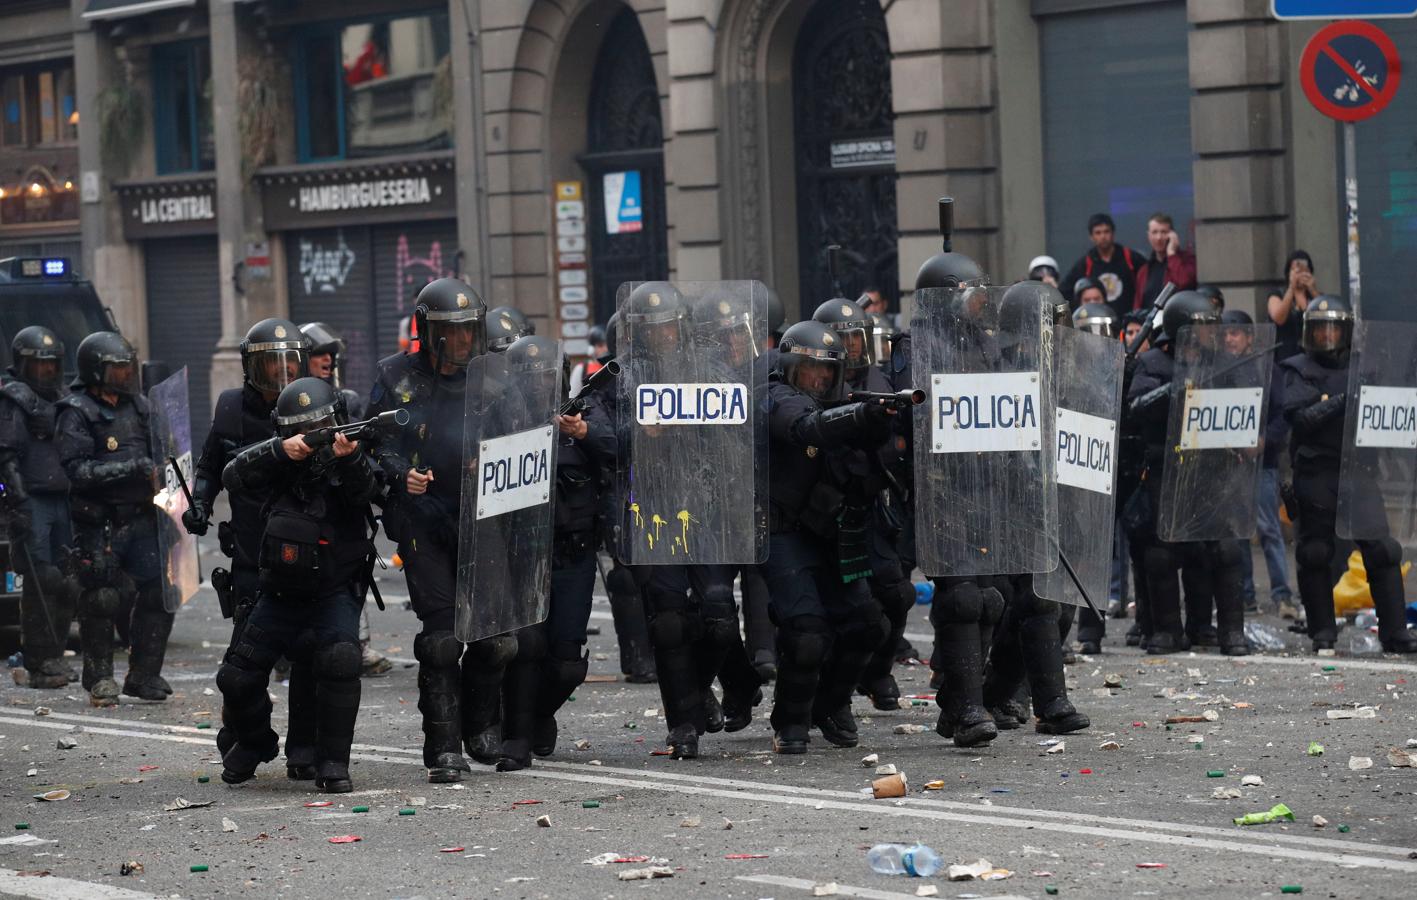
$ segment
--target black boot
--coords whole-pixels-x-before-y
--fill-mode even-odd
[[[1380,643],[1385,653],[1417,654],[1417,636],[1407,629],[1402,576],[1399,566],[1395,561],[1392,565],[1382,564],[1368,568],[1368,576],[1378,622]],[[1392,551],[1400,557],[1400,549]]]
[[[317,779],[317,736],[316,723],[320,714],[317,696],[318,686],[311,662],[306,658],[291,659],[288,683],[288,717],[285,750],[287,765],[287,776],[290,780],[305,781]]]
[[[828,659],[820,674],[813,709],[813,724],[821,730],[824,738],[834,746],[846,748],[858,746],[859,740],[857,724],[851,709],[851,698],[875,647],[854,645],[848,642],[851,638],[844,636],[838,638]]]
[[[780,754],[801,754],[807,751],[814,700],[817,695],[820,671],[829,654],[832,638],[820,620],[804,617],[786,622],[777,632],[778,673],[774,686],[774,703],[770,718],[774,733],[773,751]]]
[[[718,679],[723,689],[721,708],[724,719],[724,730],[730,733],[742,730],[751,723],[753,707],[762,700],[761,686],[766,683],[749,658],[744,643],[740,640],[730,647],[718,675]]]
[[[760,688],[755,690],[753,695],[749,698],[740,698],[726,692],[722,702],[722,708],[724,719],[724,731],[728,733],[734,733],[745,729],[751,722],[754,708],[763,701],[763,693]]]
[[[223,755],[223,769],[221,776],[223,782],[232,785],[244,783],[252,778],[260,764],[274,760],[279,752],[278,737],[273,730],[268,730],[265,736],[252,745],[239,741],[233,745],[229,751]]]
[[[647,624],[642,596],[629,569],[616,562],[605,579],[610,601],[619,650],[621,671],[627,683],[654,683],[657,679],[656,664]]]
[[[218,737],[218,746],[222,751],[223,766],[222,779],[229,784],[238,784],[250,779],[259,765],[275,758],[278,753],[278,737],[271,727],[271,703],[267,689],[269,675],[261,668],[244,668],[225,660],[217,673],[217,684],[222,694],[222,719],[224,726]],[[228,652],[227,660],[240,659],[243,665],[254,665]]]
[[[109,706],[116,705],[120,690],[114,678],[113,657],[112,621],[109,617],[83,616],[80,621],[80,633],[83,662],[82,685],[90,694],[91,704],[98,706]]]
[[[462,736],[465,752],[479,763],[495,766],[501,755],[501,684],[504,671],[516,654],[517,642],[513,635],[501,635],[480,640],[470,645],[462,660]]]
[[[936,730],[941,736],[953,738],[956,747],[973,747],[988,743],[997,737],[997,726],[986,708],[983,690],[983,663],[978,624],[946,622],[935,625],[936,639],[944,680],[935,698],[940,710]]]
[[[316,788],[323,793],[348,793],[353,790],[348,768],[362,688],[360,677],[362,655],[357,642],[335,644],[318,651],[313,668],[316,679],[316,753],[318,760]]]
[[[1019,639],[1026,665],[1034,709],[1037,716],[1036,732],[1046,734],[1067,734],[1090,727],[1090,720],[1074,708],[1067,697],[1062,655],[1056,625],[1056,603],[1035,598],[1033,602],[1037,612],[1023,617],[1019,624]]]
[[[68,667],[63,661],[64,646],[73,612],[64,601],[68,593],[63,587],[63,578],[49,576],[51,572],[57,577],[57,569],[41,565],[41,572],[27,575],[23,585],[20,608],[22,646],[25,664],[29,674],[28,685],[33,688],[46,689],[62,688],[68,685]]]
[[[419,698],[418,706],[422,717],[422,727],[424,735],[423,759],[430,783],[454,783],[461,780],[461,774],[471,771],[461,751],[461,673],[455,661],[452,665],[432,665],[421,661],[418,674]]]
[[[1181,616],[1181,599],[1177,573],[1180,567],[1181,551],[1179,545],[1158,543],[1146,548],[1146,563],[1148,586],[1148,602],[1151,631],[1144,648],[1148,653],[1165,654],[1177,652],[1189,646],[1185,640]]]
[[[130,632],[131,648],[129,658],[129,666],[122,693],[153,701],[164,701],[173,691],[160,674],[175,616],[164,609],[161,589],[159,585],[144,588],[137,601]]]

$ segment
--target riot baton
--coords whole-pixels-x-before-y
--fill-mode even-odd
[[[188,505],[188,509],[195,509],[196,505],[193,495],[190,490],[184,474],[176,458],[168,455],[167,462],[171,465]],[[200,549],[198,545],[197,558],[198,584],[205,583],[200,556]],[[195,535],[194,536],[194,545],[196,544]]]
[[[1164,285],[1153,303],[1150,313],[1144,322],[1138,334],[1127,347],[1125,355],[1129,358],[1135,357],[1154,331],[1156,315],[1162,311],[1166,303],[1176,291],[1176,286],[1168,280]]]
[[[1066,555],[1059,545],[1059,559],[1064,568],[1090,609],[1099,620],[1105,621],[1105,617],[1100,613],[1081,582]]]

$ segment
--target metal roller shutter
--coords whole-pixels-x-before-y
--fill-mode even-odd
[[[1154,211],[1170,212],[1185,245],[1192,245],[1193,193],[1186,4],[1179,0],[1040,17],[1047,232],[1047,245],[1033,252],[1053,254],[1065,270],[1090,247],[1085,223],[1093,212],[1109,212],[1116,221],[1118,242],[1147,254],[1146,220]]]
[[[372,264],[368,229],[360,226],[334,229],[294,232],[287,236],[287,263],[291,317],[296,324],[312,321],[323,321],[339,332],[348,345],[346,379],[349,386],[364,395],[372,384],[374,367],[378,358],[372,301]]]
[[[145,260],[149,347],[139,349],[141,357],[166,362],[174,372],[186,365],[188,370],[193,442],[198,446],[204,441],[211,422],[211,361],[221,334],[220,277],[217,239],[211,235],[146,241],[144,246]]]
[[[415,299],[420,289],[431,280],[455,274],[458,250],[457,225],[455,219],[427,222],[412,222],[379,226],[371,230],[373,252],[375,349],[379,359],[397,352],[400,319],[412,314]],[[351,386],[362,392],[371,385],[352,381]]]

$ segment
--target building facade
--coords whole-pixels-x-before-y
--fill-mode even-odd
[[[1259,311],[1291,248],[1309,250],[1323,290],[1346,284],[1339,127],[1309,108],[1297,81],[1301,47],[1321,23],[1276,23],[1266,0],[340,0],[11,0],[1,8],[0,254],[70,254],[147,356],[190,367],[195,406],[240,379],[236,347],[248,324],[269,314],[329,321],[351,342],[350,383],[363,390],[378,356],[393,352],[419,286],[443,274],[467,277],[492,305],[514,304],[579,353],[590,325],[607,319],[623,281],[757,278],[777,290],[792,318],[831,295],[825,246],[845,247],[844,289],[880,288],[893,304],[908,304],[915,268],[938,247],[935,198],[956,197],[956,244],[1001,282],[1023,277],[1030,258],[1047,252],[1066,267],[1087,248],[1086,219],[1096,211],[1114,215],[1120,242],[1145,253],[1145,219],[1164,209],[1198,257],[1201,280],[1223,287],[1232,305]],[[1400,261],[1417,241],[1417,90],[1407,86],[1382,116],[1358,126],[1363,294],[1368,315],[1401,317]],[[1383,22],[1402,50],[1417,53],[1417,22]]]

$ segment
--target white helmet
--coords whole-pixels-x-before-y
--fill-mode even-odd
[[[1057,278],[1059,274],[1059,267],[1057,261],[1053,257],[1046,255],[1041,255],[1034,258],[1030,263],[1028,269],[1028,277],[1035,280],[1038,276],[1038,270],[1043,267],[1051,268],[1053,277]]]

